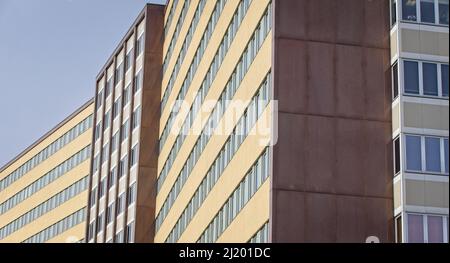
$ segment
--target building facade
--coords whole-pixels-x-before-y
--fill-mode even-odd
[[[421,1],[391,0],[391,25],[390,36],[391,46],[390,61],[392,68],[393,86],[392,107],[392,134],[394,154],[394,211],[397,242],[433,242],[449,242],[449,167],[448,141],[449,131],[449,13],[449,1],[441,0],[419,0]]]
[[[89,101],[15,158],[0,169],[0,243],[42,243],[46,242],[53,243],[83,242],[85,235],[85,225],[88,190],[93,118],[92,114],[94,106],[93,101]]]
[[[448,169],[449,97],[449,0],[169,0],[166,5],[147,4],[97,76],[95,98],[1,170],[0,183],[0,242],[54,242],[83,240],[88,243],[197,242],[363,242],[376,240],[383,242],[443,243],[449,241],[449,174]]]
[[[152,221],[154,221],[154,194],[151,190],[155,184],[156,177],[160,90],[161,84],[161,50],[164,6],[147,4],[97,77],[94,116],[95,129],[93,135],[91,173],[89,185],[89,200],[87,212],[86,242],[108,243],[113,242],[152,242],[153,232]]]

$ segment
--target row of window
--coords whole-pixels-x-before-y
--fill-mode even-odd
[[[225,53],[225,49],[231,45],[231,40],[230,36],[234,34],[230,32],[225,35],[224,40],[216,55],[211,68],[210,69],[202,84],[181,129],[180,133],[175,141],[162,169],[157,181],[157,190],[158,192],[164,182],[177,155],[187,135],[188,131],[193,123],[202,104],[216,75],[220,65],[223,60]],[[225,96],[225,100],[231,100],[253,61],[270,29],[268,16],[270,16],[270,6],[263,17],[253,35],[253,37],[248,44],[237,65],[231,78],[226,86],[227,91]],[[234,25],[237,33],[237,17],[235,13],[234,20],[229,29]],[[238,10],[247,10],[248,8],[243,8],[239,7]],[[243,6],[246,1],[244,0],[240,6]],[[225,107],[224,107],[219,110],[225,110]],[[216,124],[210,127],[215,127]],[[219,121],[219,119],[213,121]]]
[[[90,145],[89,145],[44,175],[32,183],[10,198],[1,204],[0,205],[0,215],[3,214],[17,205],[35,193],[56,180],[86,160],[90,157],[91,149]]]
[[[132,49],[125,55],[125,66],[123,62],[119,64],[116,68],[114,72],[114,76],[107,76],[107,80],[105,86],[105,88],[100,90],[97,95],[96,102],[96,111],[103,105],[103,99],[107,99],[112,93],[113,86],[118,86],[119,82],[123,80],[124,71],[127,72],[131,68],[134,54],[134,49]],[[142,53],[144,49],[144,34],[140,34],[142,35],[137,39],[136,46],[136,58],[138,58]],[[135,77],[135,83],[138,83],[138,85],[135,84],[135,89],[139,89],[142,85],[142,81],[136,81],[136,77],[142,79],[142,74],[143,74],[140,70]],[[123,103],[124,107],[127,103]],[[128,86],[132,85],[130,83]]]
[[[86,207],[81,209],[58,222],[45,229],[29,238],[22,242],[24,243],[43,243],[58,235],[79,224],[85,221],[86,213]]]
[[[4,238],[26,225],[59,206],[72,198],[76,196],[80,193],[86,190],[88,183],[88,175],[60,192],[56,194],[50,198],[16,219],[7,225],[0,229],[0,240]]]
[[[192,39],[195,32],[204,8],[206,4],[206,0],[200,0],[197,6],[193,19],[192,19],[186,36],[184,39],[183,44],[177,58],[175,65],[176,65],[180,63],[181,65],[184,60],[185,56],[187,52],[187,50],[190,45]],[[163,65],[163,73],[167,72],[167,68],[172,56],[172,52],[166,54]]]
[[[88,240],[90,240],[94,237],[94,233],[98,234],[104,230],[104,226],[108,226],[112,222],[114,218],[120,215],[124,212],[126,207],[133,205],[136,201],[136,193],[137,195],[136,183],[134,182],[128,188],[127,194],[127,198],[125,198],[125,192],[120,194],[119,195],[116,202],[111,202],[106,209],[106,215],[104,212],[100,212],[96,220],[94,220],[89,224],[88,231]],[[116,214],[113,213],[116,212]]]
[[[186,16],[189,9],[191,0],[185,0],[184,2],[183,0],[183,5],[182,10],[175,28],[174,34],[173,34],[167,51],[166,54],[163,65],[163,73],[165,73],[165,66],[168,60],[171,56],[176,43],[177,43],[178,38],[185,21]]]
[[[197,50],[194,56],[191,64],[186,74],[185,78],[181,87],[181,90],[186,89],[189,87],[194,75],[195,75],[196,71],[209,43],[209,41],[215,29],[215,27],[222,13],[225,4],[225,0],[217,0],[216,4],[207,26],[204,32],[201,40],[197,48]],[[164,90],[163,97],[161,103],[161,112],[163,112],[168,100],[170,93],[171,93],[176,80],[178,77],[178,72],[181,66],[182,60],[178,61],[173,70],[167,86]]]
[[[195,213],[200,206],[212,187],[221,175],[234,156],[237,151],[247,136],[268,103],[268,97],[270,81],[270,72],[249,105],[246,111],[237,123],[235,128],[231,134],[208,171],[207,175],[197,190],[196,194],[200,196],[199,201],[195,207],[195,196],[190,203]],[[156,231],[158,231],[168,213],[175,202],[193,168],[199,159],[222,115],[224,113],[231,98],[227,98],[228,90],[230,87],[229,85],[222,94],[220,100],[207,123],[202,134],[195,145],[190,157],[183,168],[167,197],[156,218]],[[223,112],[220,107],[224,108]]]
[[[449,236],[449,220],[448,216],[437,215],[433,215],[417,214],[409,213],[405,215],[407,219],[405,228],[407,229],[406,233],[405,242],[412,243],[448,243],[449,239],[448,234]],[[396,222],[397,242],[400,242],[402,239],[401,217],[397,217]]]
[[[94,134],[94,140],[96,141],[100,138],[101,134],[109,128],[112,120],[113,121],[118,117],[120,110],[121,106],[126,107],[130,99],[131,93],[130,95],[131,89],[131,81],[125,89],[121,101],[120,97],[113,103],[112,114],[110,109],[105,114],[103,120],[99,121],[95,128]],[[134,79],[133,94],[134,95],[142,89],[143,83],[143,71],[139,70]],[[132,120],[137,122],[140,118],[136,118]],[[135,127],[139,124],[138,123],[134,123]],[[104,124],[102,129],[102,123]]]
[[[201,0],[198,4],[193,17],[187,33],[185,38],[184,39],[183,44],[181,47],[180,53],[178,55],[175,65],[176,65],[182,62],[179,61],[184,61],[184,58],[190,45],[198,24],[200,22],[200,18],[203,13],[203,9],[204,9],[206,4],[206,0]],[[172,56],[171,52],[170,54],[166,54],[163,65],[163,72],[165,73],[166,71]]]
[[[203,104],[203,101],[226,55],[230,47],[239,26],[242,20],[237,19],[240,10],[243,12],[242,19],[249,7],[244,5],[250,1],[243,1],[239,5],[232,21],[224,35],[218,50],[217,49],[216,54],[208,72],[205,77],[191,108],[196,108],[196,102],[199,105]],[[177,105],[175,105],[172,109],[161,136],[159,146],[161,151],[164,146],[170,132],[172,128],[178,112]],[[178,95],[177,101],[183,101],[185,97],[189,87],[191,79],[183,84],[182,89]],[[191,110],[186,118],[183,128],[187,129],[191,127],[195,114],[192,109]],[[201,62],[199,61],[193,64],[198,64]],[[192,78],[195,77],[193,73]]]
[[[227,228],[254,195],[269,176],[269,166],[268,164],[269,160],[267,149],[236,188],[225,203],[198,240],[199,243],[215,243],[221,235]]]
[[[414,172],[422,172],[438,174],[449,174],[449,152],[448,138],[444,138],[427,136],[409,135],[405,135],[406,168],[407,171]]]
[[[90,115],[67,132],[38,153],[14,171],[0,181],[0,191],[4,190],[7,187],[19,179],[28,172],[35,167],[47,159],[63,147],[71,142],[87,130],[92,127],[93,120],[93,116]]]
[[[401,1],[401,8],[399,9],[401,12],[400,18],[401,17],[403,21],[408,21],[431,24],[449,25],[449,0],[391,0],[391,25],[395,25],[397,21],[397,9],[398,1]]]
[[[257,231],[257,233],[247,242],[252,243],[268,243],[269,241],[269,222],[266,222],[261,229]]]
[[[167,36],[168,32],[169,29],[173,19],[174,13],[174,12],[176,9],[178,2],[178,0],[173,0],[173,4],[171,6],[167,20],[164,27],[164,35]]]
[[[403,75],[404,93],[408,95],[415,95],[448,98],[449,96],[449,65],[447,64],[420,61],[406,60],[401,60],[400,63],[403,69]],[[393,98],[395,99],[399,94],[399,70],[398,63],[395,63],[392,68],[393,80]]]

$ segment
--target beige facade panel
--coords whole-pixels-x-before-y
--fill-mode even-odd
[[[443,56],[449,56],[449,34],[447,33],[408,29],[403,28],[401,31],[401,51],[404,52],[422,54],[426,55]]]
[[[403,104],[404,108],[403,110],[404,124],[405,127],[418,128],[424,129],[445,130],[449,130],[449,106],[436,105],[417,103],[406,102]]]
[[[401,125],[400,120],[401,120],[400,103],[398,103],[393,107],[392,112],[392,132],[395,133],[396,131],[400,129]]]
[[[401,184],[402,186],[401,180],[398,180],[398,181],[394,183],[394,188],[393,186],[394,192],[394,209],[395,209],[399,208],[402,204],[402,198],[401,192],[402,194],[401,188]]]
[[[391,32],[390,44],[391,52],[391,60],[398,56],[398,30],[397,28]]]
[[[425,181],[413,180],[405,179],[405,205],[418,206],[432,207],[441,208],[449,208],[449,182],[439,182]]]

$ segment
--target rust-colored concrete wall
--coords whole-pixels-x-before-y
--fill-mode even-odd
[[[139,164],[137,182],[136,216],[135,221],[135,243],[148,243],[154,241],[155,229],[154,223],[156,199],[156,186],[158,155],[159,124],[160,114],[160,106],[162,75],[162,56],[164,12],[164,6],[152,5],[147,5],[146,16],[146,26],[144,64],[144,74],[142,96],[142,117],[141,122]]]
[[[391,135],[391,95],[389,67],[389,0],[274,0],[274,52],[273,59],[274,81],[274,98],[279,101],[279,141],[273,148],[273,169],[271,199],[271,242],[365,242],[368,236],[377,236],[383,242],[391,242],[393,238],[393,223]]]

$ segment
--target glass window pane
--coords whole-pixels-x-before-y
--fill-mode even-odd
[[[400,140],[398,137],[394,142],[394,174],[395,174],[399,173],[401,168],[400,163],[401,162],[400,155]]]
[[[444,139],[444,152],[445,168],[445,173],[449,173],[449,141],[448,139]]]
[[[435,23],[435,17],[434,0],[422,0],[420,1],[421,15],[421,22],[428,23]]]
[[[422,215],[410,215],[412,214],[408,215],[408,242],[411,243],[423,243],[424,241],[423,220],[423,219]]]
[[[449,65],[447,65],[444,64],[442,65],[441,66],[442,89],[442,95],[446,97],[450,96],[449,95]]]
[[[448,25],[449,23],[449,0],[439,0],[439,23],[442,24]]]
[[[421,138],[418,136],[406,136],[406,165],[408,170],[420,171],[422,170],[421,159]]]
[[[396,21],[397,17],[396,19],[397,5],[397,0],[391,0],[391,26],[395,25],[396,23]]]
[[[393,80],[393,97],[394,99],[397,98],[398,94],[399,94],[398,89],[398,64],[396,63],[393,67],[393,72],[392,76]]]
[[[442,243],[443,241],[443,224],[442,217],[440,216],[428,216],[427,220],[428,226],[428,242],[431,243]]]
[[[418,66],[418,62],[410,61],[404,61],[404,77],[405,93],[415,94],[419,94],[419,81]]]
[[[424,95],[438,96],[438,91],[437,72],[437,65],[433,63],[423,63],[423,81]]]
[[[417,21],[416,0],[402,0],[402,16],[403,20],[416,21]]]
[[[426,170],[432,172],[440,172],[441,170],[440,145],[440,139],[438,138],[427,137],[425,140],[426,162]]]

